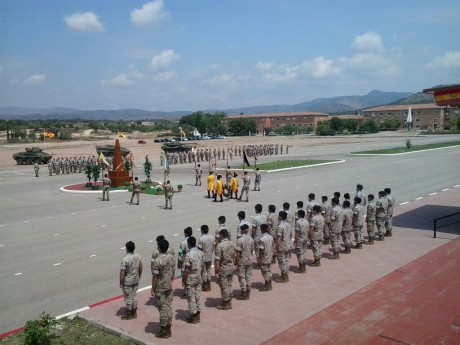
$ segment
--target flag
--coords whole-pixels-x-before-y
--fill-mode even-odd
[[[54,133],[50,132],[44,131],[44,137],[46,138],[53,139],[55,135]]]
[[[163,164],[165,173],[168,175],[169,175],[170,171],[169,163],[168,158],[165,154],[165,156],[163,160]]]
[[[106,165],[108,167],[110,167],[110,165],[107,161],[105,157],[102,152],[102,150],[99,155],[99,161]]]
[[[132,153],[130,153],[129,156],[129,161],[131,165],[133,168],[137,168],[134,162],[134,157]]]
[[[247,157],[245,148],[243,151],[243,167],[245,163],[249,168],[250,164]]]
[[[126,137],[122,132],[118,132],[118,137],[126,139]]]

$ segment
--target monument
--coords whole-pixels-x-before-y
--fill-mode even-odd
[[[129,173],[125,168],[120,146],[119,139],[116,139],[115,142],[114,156],[112,166],[112,170],[109,170],[109,177],[111,181],[111,185],[115,187],[123,186],[126,182],[130,182],[131,180]]]

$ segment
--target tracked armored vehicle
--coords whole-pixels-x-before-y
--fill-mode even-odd
[[[194,146],[188,144],[184,144],[180,142],[169,142],[171,143],[166,143],[160,147],[166,153],[187,152],[191,151]]]
[[[43,151],[40,147],[31,147],[29,148],[25,148],[25,152],[20,152],[13,154],[13,158],[18,165],[28,164],[29,165],[33,164],[36,162],[39,164],[47,164],[52,157],[52,155]]]
[[[113,157],[114,155],[115,145],[98,145],[97,144],[96,149],[98,155],[102,152],[105,157]],[[124,157],[128,155],[131,151],[128,149],[124,147],[121,147],[121,153]]]

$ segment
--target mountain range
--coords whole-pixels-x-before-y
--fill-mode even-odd
[[[207,112],[224,111],[227,115],[238,114],[276,113],[287,112],[297,112],[308,111],[328,113],[348,113],[371,107],[390,104],[404,104],[433,103],[433,96],[421,93],[401,92],[387,92],[374,90],[365,95],[340,96],[328,98],[320,98],[292,105],[266,105],[219,110],[204,110]],[[150,111],[138,109],[102,110],[82,110],[74,108],[66,108],[58,107],[43,109],[33,109],[17,107],[0,107],[0,119],[77,119],[75,118],[100,120],[104,119],[117,120],[162,119],[177,119],[185,115],[193,113],[193,111],[175,111],[171,112],[155,111]]]

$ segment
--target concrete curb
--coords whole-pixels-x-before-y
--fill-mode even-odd
[[[322,163],[315,164],[303,166],[293,167],[280,169],[270,170],[259,170],[260,172],[269,173],[285,171],[293,170],[298,169],[315,167],[319,166],[335,164],[347,162],[344,160],[339,160],[337,161]],[[232,171],[248,171],[253,172],[256,170],[252,169],[250,170],[236,169],[232,169]]]
[[[353,156],[395,156],[399,155],[412,154],[421,152],[437,150],[444,149],[459,147],[460,147],[460,145],[456,145],[452,146],[437,148],[421,150],[414,151],[410,152],[398,153],[391,153],[387,154],[371,153],[365,154],[364,152],[363,154],[357,153],[348,153],[348,155]]]

